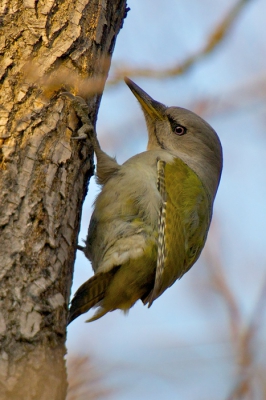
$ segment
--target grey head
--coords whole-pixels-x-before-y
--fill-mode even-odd
[[[219,184],[222,168],[223,161],[221,144],[218,136],[212,127],[198,115],[186,109],[179,107],[168,107],[152,98],[129,78],[125,78],[125,81],[141,105],[145,118],[149,137],[147,150],[155,150],[162,149],[182,159],[189,167],[195,171],[207,189],[212,198],[214,198]]]

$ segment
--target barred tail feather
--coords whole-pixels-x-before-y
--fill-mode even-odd
[[[88,311],[93,307],[97,305],[100,301],[104,299],[105,294],[106,290],[110,283],[114,275],[117,271],[119,267],[117,267],[107,272],[103,272],[95,275],[84,283],[77,291],[74,296],[72,300],[69,312],[68,323],[69,324],[75,319],[82,314]]]
[[[100,318],[111,310],[107,309],[102,308],[104,307],[99,307],[96,312],[93,316],[93,317],[85,321],[86,322],[91,322],[96,320]]]

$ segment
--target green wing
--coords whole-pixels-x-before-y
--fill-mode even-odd
[[[169,164],[159,160],[157,165],[158,177],[158,188],[162,197],[162,205],[160,211],[158,223],[158,250],[156,272],[154,287],[148,299],[150,308],[153,301],[159,296],[178,279],[182,277],[184,273],[188,271],[197,260],[205,244],[212,213],[212,205],[205,188],[196,174],[181,160],[176,158],[173,163]]]

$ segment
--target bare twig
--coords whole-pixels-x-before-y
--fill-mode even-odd
[[[212,227],[213,238],[213,242],[205,248],[205,261],[211,273],[211,281],[213,286],[216,290],[221,296],[226,306],[229,316],[231,336],[234,342],[237,342],[238,338],[239,331],[241,323],[241,314],[239,306],[234,294],[230,287],[226,278],[219,251],[217,244],[220,243],[220,239],[218,229],[214,222]]]
[[[261,290],[258,300],[255,306],[249,322],[244,324],[244,317],[242,316],[241,309],[235,295],[231,289],[223,269],[220,256],[216,244],[219,243],[219,233],[217,228],[214,224],[214,239],[212,246],[208,246],[205,253],[206,262],[209,269],[210,267],[212,284],[220,295],[227,308],[229,317],[232,341],[235,348],[237,371],[237,377],[236,382],[227,399],[227,400],[254,399],[254,382],[256,367],[256,356],[258,348],[255,347],[255,341],[261,323],[266,301],[266,278]]]
[[[68,391],[67,400],[90,400],[107,399],[112,393],[113,395],[113,390],[106,388],[103,381],[104,376],[97,369],[89,357],[76,356],[71,358],[68,362]]]
[[[253,111],[254,107],[261,104],[265,104],[266,92],[266,74],[261,74],[263,75],[253,77],[248,81],[246,81],[235,87],[227,89],[216,95],[194,100],[188,108],[192,110],[198,114],[203,116],[212,115],[210,116],[233,113],[240,111],[247,110]]]
[[[256,348],[254,348],[255,339],[260,325],[263,313],[265,307],[266,293],[266,277],[250,320],[243,331],[241,333],[239,340],[238,362],[239,368],[239,378],[227,400],[232,400],[241,399],[243,395],[249,395],[251,400],[255,397],[252,395],[253,386],[251,381],[254,375],[255,367]]]
[[[239,0],[232,8],[217,27],[213,31],[207,39],[206,44],[202,49],[189,57],[181,63],[169,68],[160,69],[144,68],[133,68],[125,65],[121,68],[117,67],[113,70],[112,77],[107,81],[108,85],[114,85],[123,80],[124,76],[154,78],[161,79],[181,75],[203,58],[212,52],[226,37],[243,8],[250,0]]]

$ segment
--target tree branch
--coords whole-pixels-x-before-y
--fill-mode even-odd
[[[158,69],[148,68],[132,68],[126,65],[122,67],[114,67],[112,74],[107,83],[110,86],[115,85],[125,78],[123,76],[138,77],[143,77],[157,79],[164,79],[180,75],[186,72],[202,59],[213,52],[222,42],[226,37],[244,8],[251,0],[241,0],[237,2],[209,36],[204,47],[193,55],[190,56],[182,62],[169,68]],[[121,61],[118,65],[122,65]]]

